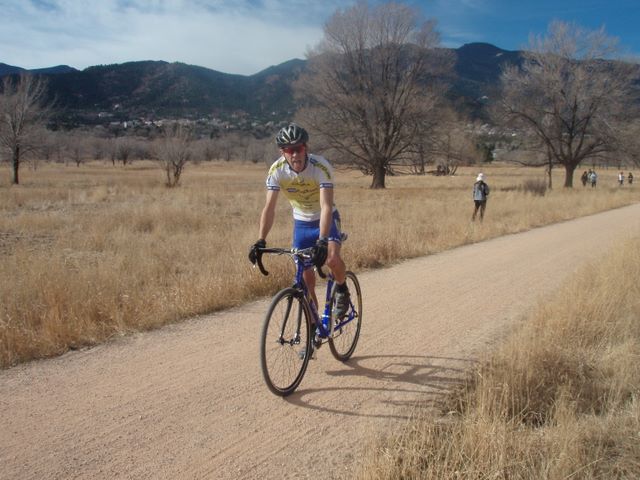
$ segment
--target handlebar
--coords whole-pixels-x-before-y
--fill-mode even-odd
[[[313,247],[299,250],[293,249],[275,248],[266,247],[257,249],[256,262],[253,266],[257,265],[261,273],[266,276],[270,273],[266,270],[262,261],[262,255],[265,253],[280,255],[288,255],[301,261],[312,259],[314,254]],[[326,275],[323,271],[321,267],[315,266],[316,270],[321,278],[325,279]]]

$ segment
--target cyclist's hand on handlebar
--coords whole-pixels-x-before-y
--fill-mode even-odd
[[[316,245],[314,247],[313,264],[318,268],[322,267],[326,261],[327,257],[328,249],[328,241],[326,237],[321,237],[316,241]]]
[[[255,265],[258,260],[259,249],[261,248],[265,248],[266,246],[266,242],[264,239],[260,239],[254,243],[250,248],[249,252],[248,257],[251,263]]]

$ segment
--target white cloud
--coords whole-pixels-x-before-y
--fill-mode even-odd
[[[84,68],[91,65],[150,59],[186,62],[230,73],[252,74],[269,66],[294,58],[303,58],[307,48],[316,44],[322,36],[322,24],[341,2],[314,2],[310,0],[245,0],[241,1],[223,0],[103,0],[89,4],[80,0],[0,0],[0,11],[4,12],[0,24],[0,62],[31,68],[63,64]]]

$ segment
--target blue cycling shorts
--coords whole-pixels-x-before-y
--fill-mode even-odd
[[[320,230],[319,226],[320,222],[319,220],[313,221],[308,221],[294,220],[293,237],[293,248],[302,249],[308,248],[314,246],[319,237]],[[333,213],[333,220],[331,224],[330,232],[328,238],[329,241],[334,241],[340,244],[341,240],[340,215],[336,209]]]

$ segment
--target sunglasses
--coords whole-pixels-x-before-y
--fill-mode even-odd
[[[305,146],[304,144],[300,144],[300,145],[289,147],[283,147],[282,150],[283,152],[291,155],[293,154],[302,152],[304,150]]]

